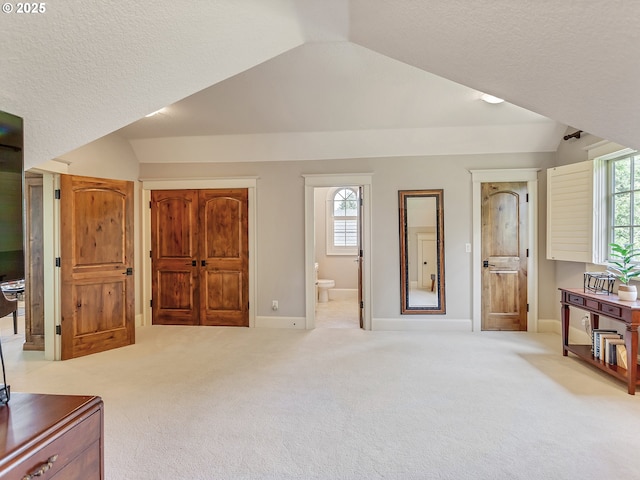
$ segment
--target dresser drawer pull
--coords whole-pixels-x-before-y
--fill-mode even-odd
[[[32,473],[24,476],[22,480],[31,480],[37,477],[44,475],[53,465],[53,464],[57,459],[59,455],[53,455],[48,459],[46,463],[42,464],[39,468]]]

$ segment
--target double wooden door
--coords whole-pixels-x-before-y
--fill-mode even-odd
[[[248,189],[216,189],[212,190],[159,190],[151,192],[152,323],[166,325],[196,325],[249,326],[248,308]]]

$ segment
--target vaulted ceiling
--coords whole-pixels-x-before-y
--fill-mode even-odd
[[[640,5],[635,2],[513,2],[506,0],[260,0],[158,1],[152,6],[131,5],[127,2],[76,2],[70,0],[47,4],[46,13],[26,15],[10,14],[0,15],[0,62],[0,109],[25,117],[26,166],[35,166],[111,133],[129,140],[140,161],[177,161],[171,152],[189,143],[199,142],[202,157],[188,161],[276,160],[460,153],[555,151],[568,125],[633,148],[640,148],[639,35]],[[482,91],[507,99],[505,104],[489,105],[478,100]],[[144,115],[164,107],[165,111],[148,119]]]

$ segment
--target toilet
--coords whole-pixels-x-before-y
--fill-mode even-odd
[[[330,279],[317,279],[318,293],[318,303],[325,303],[329,301],[329,296],[328,289],[335,287],[335,281]]]
[[[317,298],[319,303],[325,303],[329,301],[329,297],[328,290],[335,286],[335,281],[330,279],[319,279],[318,276],[319,264],[315,262],[315,271],[316,285],[318,294]]]

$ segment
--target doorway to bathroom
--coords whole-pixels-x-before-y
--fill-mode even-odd
[[[358,328],[362,327],[360,302],[361,268],[361,222],[362,194],[360,186],[332,186],[314,188],[315,264],[317,296],[315,310],[315,328]]]
[[[372,173],[346,174],[303,174],[305,183],[305,328],[310,329],[316,328],[316,313],[320,293],[316,284],[316,278],[329,280],[327,309],[336,306],[336,317],[353,318],[349,312],[341,309],[337,299],[343,295],[347,296],[347,304],[358,313],[353,321],[347,320],[349,328],[361,328],[369,331],[372,325],[371,290],[372,269],[371,246],[372,241],[371,224],[371,193]],[[356,190],[359,207],[357,216],[358,222],[357,234],[359,247],[357,255],[342,255],[348,259],[342,266],[349,265],[353,271],[360,273],[355,287],[356,299],[353,303],[353,288],[347,288],[342,282],[342,276],[332,270],[323,268],[322,259],[316,261],[317,255],[324,254],[317,244],[316,227],[321,220],[326,225],[326,209],[324,214],[316,215],[316,189],[324,187],[329,188],[336,192],[345,188]],[[343,237],[348,237],[348,218],[344,218]],[[350,217],[351,210],[344,208],[344,217]],[[347,195],[346,200],[350,199],[349,192],[342,191],[342,195]],[[324,206],[327,199],[326,192],[322,202]],[[326,242],[326,231],[322,241]],[[318,262],[318,270],[314,267]],[[338,198],[338,205],[342,201]]]

